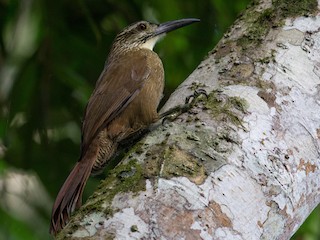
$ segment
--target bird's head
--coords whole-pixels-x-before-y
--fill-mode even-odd
[[[157,24],[151,23],[147,21],[140,21],[130,25],[117,35],[113,44],[113,50],[117,51],[123,51],[130,50],[136,48],[146,48],[152,50],[157,41],[163,36],[167,33],[176,29],[186,26],[195,22],[199,22],[201,20],[192,18],[183,19],[166,22],[161,24]]]

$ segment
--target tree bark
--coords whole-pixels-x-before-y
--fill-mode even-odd
[[[70,222],[57,238],[118,239],[289,239],[320,201],[320,147],[320,27],[319,1],[260,0],[252,3],[208,56],[170,98],[164,107],[163,111],[183,103],[185,98],[199,88],[205,89],[209,94],[208,98],[199,97],[192,109],[172,122],[159,126],[133,147],[117,167],[113,170],[83,207],[74,215]]]

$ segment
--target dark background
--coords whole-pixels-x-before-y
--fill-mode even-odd
[[[135,0],[126,1],[112,0],[57,0],[0,0],[0,195],[0,239],[48,239],[49,218],[53,199],[79,156],[80,133],[81,121],[84,108],[102,68],[114,37],[124,27],[131,23],[142,19],[160,23],[165,21],[189,17],[200,18],[201,22],[168,34],[165,39],[156,45],[155,50],[163,60],[166,76],[166,98],[187,77],[213,47],[236,18],[239,13],[244,10],[250,0],[217,0],[181,1],[163,0],[159,1]],[[297,234],[296,239],[319,239],[319,208]],[[85,193],[85,197],[91,195],[100,178],[90,178]]]

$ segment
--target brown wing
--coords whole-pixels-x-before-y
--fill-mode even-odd
[[[84,120],[82,128],[82,139],[81,156],[84,155],[92,141],[102,129],[123,111],[126,107],[137,95],[141,90],[146,80],[150,74],[150,69],[147,65],[147,58],[143,51],[138,51],[133,54],[129,53],[125,55],[117,61],[110,64],[103,71],[98,80],[95,88],[89,100],[85,111]]]

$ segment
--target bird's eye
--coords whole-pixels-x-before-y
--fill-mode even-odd
[[[146,30],[147,26],[145,25],[147,24],[141,23],[138,25],[138,29],[142,31],[142,30]]]

